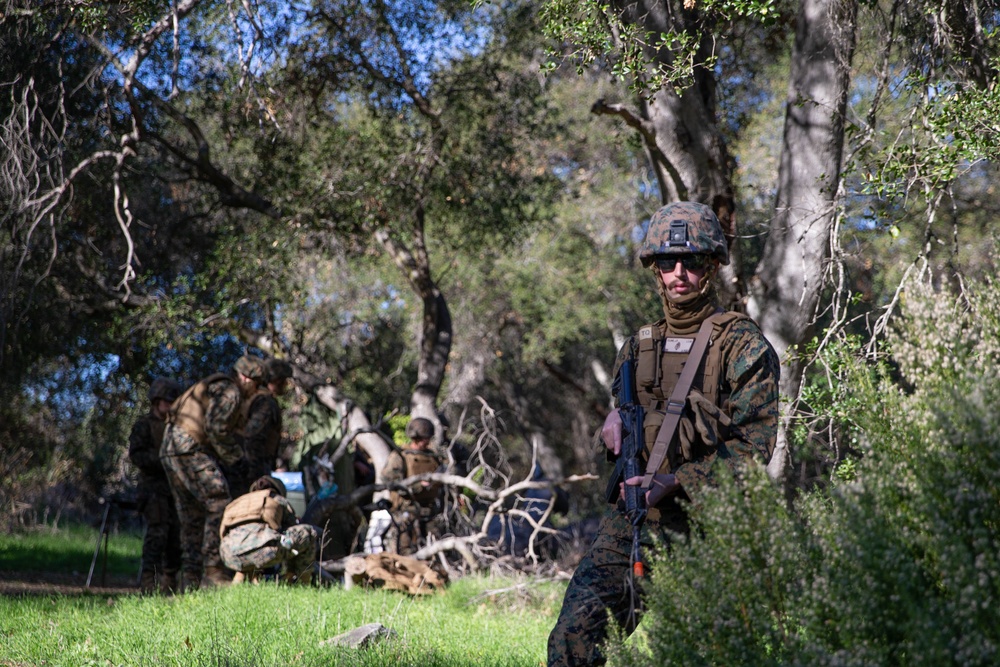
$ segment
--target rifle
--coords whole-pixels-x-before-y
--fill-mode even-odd
[[[623,362],[619,371],[616,399],[622,423],[622,446],[605,493],[606,500],[610,503],[616,502],[619,494],[619,485],[629,478],[643,475],[643,465],[644,441],[643,432],[644,410],[636,401],[634,385],[634,368],[635,360],[630,358]],[[624,485],[625,515],[633,528],[632,549],[631,557],[634,576],[644,577],[644,566],[641,559],[640,548],[640,531],[647,515],[645,491],[641,486]]]

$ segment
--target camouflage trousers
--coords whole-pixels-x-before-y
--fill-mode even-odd
[[[200,450],[192,438],[184,430],[168,427],[163,446],[161,460],[166,471],[175,503],[180,524],[180,532],[184,578],[186,582],[198,581],[206,568],[222,568],[222,560],[219,553],[220,529],[223,512],[231,500],[228,483],[219,465],[213,457]],[[183,451],[188,453],[170,455],[169,451]],[[177,441],[173,450],[169,446],[172,439]]]
[[[298,577],[312,568],[316,561],[316,546],[318,538],[318,531],[314,526],[306,524],[293,525],[282,532],[277,531],[262,523],[248,523],[231,528],[221,542],[220,551],[224,564],[234,571],[248,574],[281,564],[284,572]]]
[[[141,571],[157,574],[176,574],[181,568],[180,526],[173,498],[169,488],[164,483],[164,487],[139,488],[141,512],[146,524],[146,528],[142,548]]]
[[[595,541],[575,571],[567,589],[559,617],[548,639],[548,666],[603,665],[606,661],[602,647],[608,636],[609,611],[616,624],[628,634],[633,632],[642,615],[642,580],[631,577],[632,528],[620,510],[610,510],[602,519]],[[680,514],[668,522],[646,521],[641,533],[642,554],[649,555],[655,548],[669,543],[671,533],[686,532],[686,521]]]
[[[421,520],[415,507],[409,507],[405,509],[396,510],[391,512],[393,523],[387,532],[385,538],[386,551],[402,555],[410,555],[414,553],[420,548],[423,538]]]

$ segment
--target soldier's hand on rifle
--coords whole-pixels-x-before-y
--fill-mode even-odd
[[[622,443],[622,422],[619,410],[616,408],[609,413],[602,428],[601,435],[603,441],[608,450],[616,456],[620,455]]]
[[[646,503],[647,507],[653,507],[665,498],[676,493],[680,490],[680,485],[674,474],[655,474],[653,478],[651,486],[646,492]],[[643,476],[636,476],[628,479],[621,486],[622,497],[624,497],[624,485],[635,486],[641,485]]]

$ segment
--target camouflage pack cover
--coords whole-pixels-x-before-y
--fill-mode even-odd
[[[721,225],[716,215],[709,206],[695,202],[675,202],[662,207],[651,217],[645,241],[640,250],[639,258],[644,267],[649,267],[658,255],[708,254],[718,258],[722,264],[729,264],[729,255],[728,248]]]

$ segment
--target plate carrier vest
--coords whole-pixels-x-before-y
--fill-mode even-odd
[[[209,401],[208,386],[215,381],[225,380],[235,382],[231,377],[223,373],[216,373],[196,383],[181,395],[173,404],[165,422],[181,428],[197,442],[201,445],[206,444],[207,436],[204,427]],[[242,430],[242,411],[236,411],[241,421],[236,426],[238,430]]]
[[[220,527],[220,537],[225,537],[229,530],[237,526],[253,522],[260,522],[264,523],[275,531],[280,531],[286,510],[274,497],[275,491],[266,489],[245,494],[231,502],[225,509]]]
[[[638,343],[635,378],[637,402],[646,409],[643,427],[647,459],[664,418],[667,403],[681,375],[696,337],[696,333],[689,336],[665,336],[665,319],[641,328],[636,336]],[[718,343],[735,322],[749,317],[735,312],[722,312],[708,318],[712,323],[713,329],[707,350],[694,377],[691,389],[700,391],[705,397],[724,411],[728,408],[728,393],[723,393],[722,345]],[[679,466],[675,433],[668,455],[658,472],[665,473],[673,472]]]

